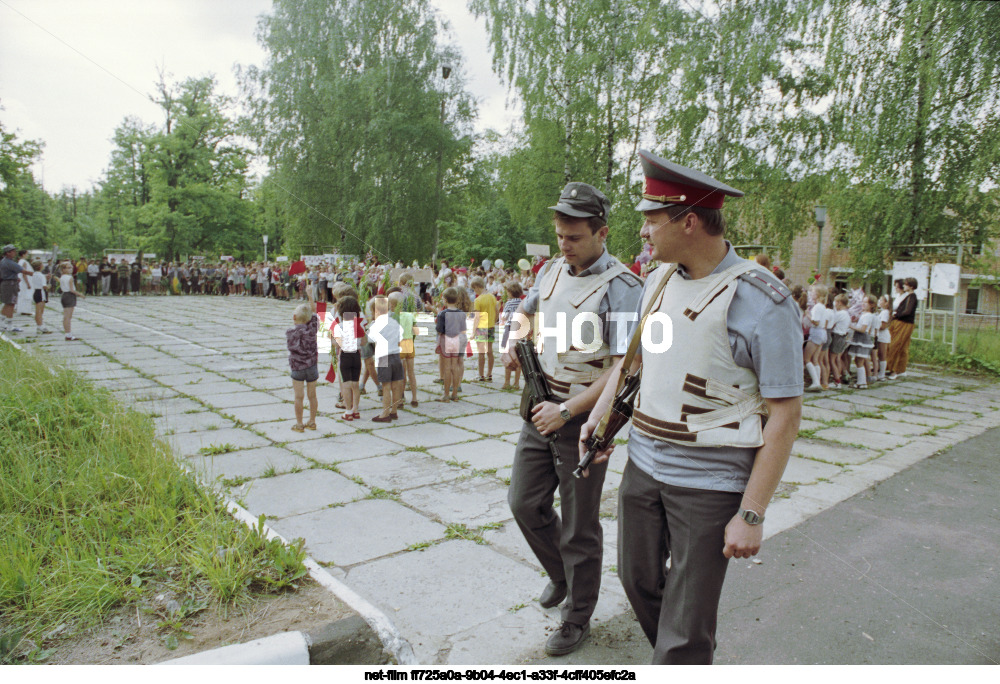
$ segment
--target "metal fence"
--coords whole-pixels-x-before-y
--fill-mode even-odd
[[[911,339],[942,343],[951,346],[956,339],[958,332],[972,332],[995,333],[1000,334],[1000,316],[994,315],[972,314],[958,314],[956,327],[954,313],[950,311],[928,309],[921,306],[917,312],[914,331]]]

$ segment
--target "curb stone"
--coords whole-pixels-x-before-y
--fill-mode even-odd
[[[373,628],[358,614],[328,624],[311,632],[284,632],[244,643],[221,647],[161,662],[156,665],[385,665],[391,660]]]

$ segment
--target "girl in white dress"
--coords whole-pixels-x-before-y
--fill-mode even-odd
[[[28,250],[21,250],[19,253],[18,265],[22,268],[22,272],[19,277],[19,286],[18,297],[15,312],[26,315],[33,315],[35,311],[33,299],[33,289],[30,283],[30,278],[34,271],[33,267],[27,259]]]
[[[889,329],[892,311],[892,301],[888,295],[883,295],[879,301],[879,329],[877,335],[878,370],[877,379],[884,382],[886,379],[887,355],[888,347],[891,341],[891,335]]]

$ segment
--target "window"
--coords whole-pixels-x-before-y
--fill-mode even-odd
[[[835,288],[839,288],[840,290],[845,292],[848,291],[848,282],[845,280],[836,279],[834,283]]]
[[[930,294],[930,308],[936,310],[952,311],[954,304],[954,296],[950,296],[934,294]]]
[[[980,292],[980,288],[976,287],[970,287],[967,291],[967,296],[965,312],[968,314],[974,314],[979,313]]]

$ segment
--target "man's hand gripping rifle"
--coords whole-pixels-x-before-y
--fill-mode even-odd
[[[574,477],[580,478],[584,470],[588,468],[596,454],[608,448],[612,443],[616,435],[632,416],[633,410],[633,403],[639,388],[641,368],[634,373],[626,376],[621,388],[613,399],[610,407],[598,424],[593,433],[584,443],[588,451],[573,473]]]
[[[557,401],[552,393],[547,380],[541,368],[533,343],[525,339],[516,341],[515,352],[525,380],[525,389],[522,395],[520,407],[520,413],[523,419],[530,422],[533,416],[532,410],[535,405],[548,401]],[[546,440],[557,465],[561,465],[562,461],[555,445],[558,435],[554,432],[546,436]]]

